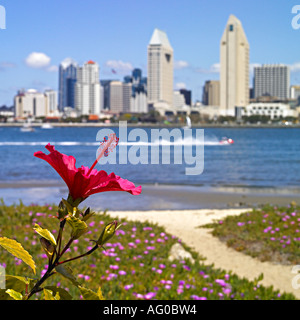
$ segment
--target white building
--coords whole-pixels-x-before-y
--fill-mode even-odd
[[[279,65],[273,64],[269,65],[265,64],[254,68],[254,97],[256,98],[267,95],[269,96],[276,97],[280,99],[289,99],[290,81],[290,71],[288,65],[278,64]]]
[[[167,37],[166,33],[158,29],[155,29],[151,38],[150,42],[148,46],[148,80],[147,85],[148,99],[148,103],[153,105],[159,102],[167,103],[172,109],[173,105],[173,50]]]
[[[278,119],[288,117],[297,117],[299,113],[295,110],[290,108],[289,104],[279,103],[266,103],[258,102],[256,103],[252,103],[246,106],[242,112],[242,116],[250,116],[254,115],[269,116],[271,120],[275,119]]]
[[[82,115],[99,115],[101,111],[101,96],[100,98],[101,91],[101,87],[99,79],[99,65],[93,61],[88,61],[81,67],[77,68],[77,80],[75,88],[75,107],[78,112]]]
[[[147,113],[148,111],[147,96],[146,92],[141,90],[139,91],[136,90],[134,94],[134,95],[131,96],[131,108],[130,112],[135,113]]]
[[[58,112],[58,101],[57,92],[53,90],[46,90],[44,94],[45,94],[46,100],[46,114],[49,116],[57,116]]]
[[[53,112],[57,112],[57,94],[54,90],[47,93],[41,93],[34,89],[30,89],[25,92],[20,92],[16,95],[14,100],[15,112],[15,117],[19,118],[36,117],[45,117],[51,115],[50,108],[50,103]]]
[[[220,45],[220,114],[234,116],[235,114],[235,107],[243,107],[249,104],[249,44],[241,23],[234,15],[230,15],[230,16],[223,34]]]
[[[290,92],[290,98],[292,99],[296,99],[298,100],[298,104],[300,104],[300,86],[298,85],[293,85],[292,87],[291,85]]]

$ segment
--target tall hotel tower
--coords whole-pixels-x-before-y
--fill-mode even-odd
[[[249,45],[241,23],[234,15],[230,15],[230,16],[223,34],[220,45],[220,63],[221,67],[220,74],[220,115],[228,115],[235,116],[235,107],[245,107],[249,102]]]
[[[101,104],[100,95],[100,90],[101,88],[99,78],[99,68],[98,64],[93,61],[87,61],[83,66],[78,68],[77,72],[76,95],[75,93],[76,110],[82,115],[88,115],[92,114],[95,115],[99,115],[101,110],[100,109]]]
[[[173,50],[167,37],[166,33],[156,28],[153,33],[152,37],[148,46],[148,83],[147,87],[148,97],[148,104],[154,104],[158,102],[163,102],[167,103],[171,107],[173,107]]]

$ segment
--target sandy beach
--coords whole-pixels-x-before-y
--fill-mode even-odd
[[[188,210],[169,210],[161,211],[157,210],[149,211],[137,211],[133,212],[127,211],[109,211],[110,216],[118,218],[125,218],[132,221],[151,222],[159,225],[165,227],[166,231],[178,237],[185,243],[196,251],[202,256],[206,258],[204,264],[214,264],[215,268],[220,268],[227,271],[231,271],[239,276],[252,280],[257,277],[263,272],[264,278],[261,283],[266,286],[272,286],[282,292],[287,292],[292,293],[300,300],[300,290],[293,289],[292,284],[292,279],[296,276],[292,272],[292,266],[274,264],[267,262],[263,262],[227,247],[226,245],[211,235],[211,229],[198,228],[217,219],[221,219],[229,215],[237,215],[251,209],[224,209],[220,210],[214,209]]]

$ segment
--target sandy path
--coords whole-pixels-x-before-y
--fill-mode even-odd
[[[292,280],[295,275],[291,271],[293,266],[285,266],[272,264],[268,262],[263,262],[229,248],[215,237],[210,234],[210,230],[205,228],[197,228],[198,226],[213,222],[214,219],[221,219],[228,215],[237,215],[248,210],[235,209],[213,210],[200,209],[202,210],[143,211],[137,212],[128,212],[110,211],[109,214],[113,217],[125,218],[129,220],[147,221],[155,223],[165,227],[166,231],[179,237],[184,242],[206,258],[205,263],[210,264],[214,264],[216,268],[221,268],[228,271],[230,270],[239,276],[252,280],[257,277],[263,272],[264,278],[261,283],[267,286],[273,285],[274,288],[284,292],[292,293],[300,300],[300,289],[296,290],[292,288]]]

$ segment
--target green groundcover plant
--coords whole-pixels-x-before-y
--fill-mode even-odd
[[[288,265],[296,265],[300,263],[300,207],[295,203],[291,203],[288,207],[283,207],[268,205],[242,214],[237,216],[229,216],[224,219],[205,226],[213,229],[212,234],[228,244],[228,246],[246,254],[256,257],[262,261],[270,261],[277,263]]]

